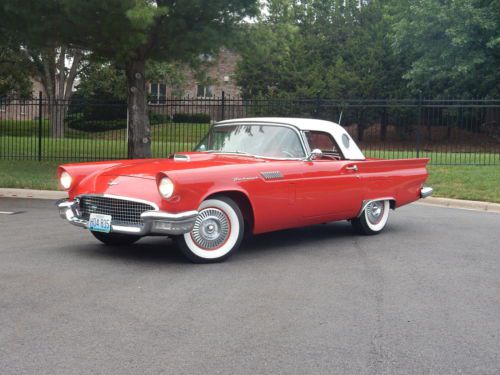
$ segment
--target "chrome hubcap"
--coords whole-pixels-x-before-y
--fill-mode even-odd
[[[230,232],[230,224],[227,215],[222,211],[216,208],[207,208],[200,212],[197,218],[191,234],[193,241],[200,247],[207,250],[211,250],[220,247],[226,240]]]
[[[384,211],[384,202],[382,201],[376,201],[370,203],[366,206],[367,220],[372,224],[378,224],[382,219]]]

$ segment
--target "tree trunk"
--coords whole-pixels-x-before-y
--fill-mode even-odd
[[[64,138],[65,132],[64,124],[64,120],[66,116],[67,110],[67,103],[63,101],[57,100],[50,100],[49,105],[49,115],[51,126],[52,131],[51,133],[53,138]]]
[[[133,61],[129,61],[126,66],[127,89],[128,121],[128,158],[146,158],[151,157],[151,137],[149,120],[148,115],[147,98],[145,74],[145,60],[137,60]]]

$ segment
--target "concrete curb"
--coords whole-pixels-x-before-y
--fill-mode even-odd
[[[438,206],[450,208],[465,209],[479,211],[500,213],[500,204],[490,202],[474,201],[433,197],[428,197],[428,198],[420,200],[416,204]],[[40,190],[24,189],[0,188],[0,197],[17,198],[47,199],[52,200],[62,199],[67,197],[67,192],[57,191]]]
[[[500,213],[500,204],[496,203],[489,202],[475,201],[455,199],[447,198],[433,197],[429,197],[418,201],[417,204],[426,205],[438,206],[450,208],[465,209],[469,210],[491,212]]]
[[[64,198],[68,197],[66,192],[58,191],[42,190],[24,189],[4,188],[0,188],[0,197],[15,198],[23,198],[44,199],[55,200]]]

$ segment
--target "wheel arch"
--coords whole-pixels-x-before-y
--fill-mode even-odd
[[[357,217],[359,217],[363,212],[366,207],[370,202],[379,201],[383,201],[387,200],[389,201],[390,209],[391,209],[395,210],[397,206],[397,202],[395,198],[393,197],[379,197],[381,198],[377,198],[367,199],[362,202],[362,204],[361,208],[358,213]]]
[[[246,193],[236,190],[226,190],[222,191],[214,192],[204,198],[203,200],[212,199],[222,196],[227,197],[231,199],[237,204],[241,211],[245,224],[245,233],[253,233],[254,226],[255,220],[254,210],[251,201]]]

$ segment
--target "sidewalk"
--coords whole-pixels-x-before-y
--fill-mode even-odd
[[[473,201],[454,199],[446,198],[431,197],[417,201],[417,204],[437,206],[451,208],[464,209],[480,211],[500,213],[500,204],[491,202]],[[49,199],[54,200],[66,198],[68,193],[61,191],[35,190],[28,189],[0,188],[0,197],[17,198]]]

